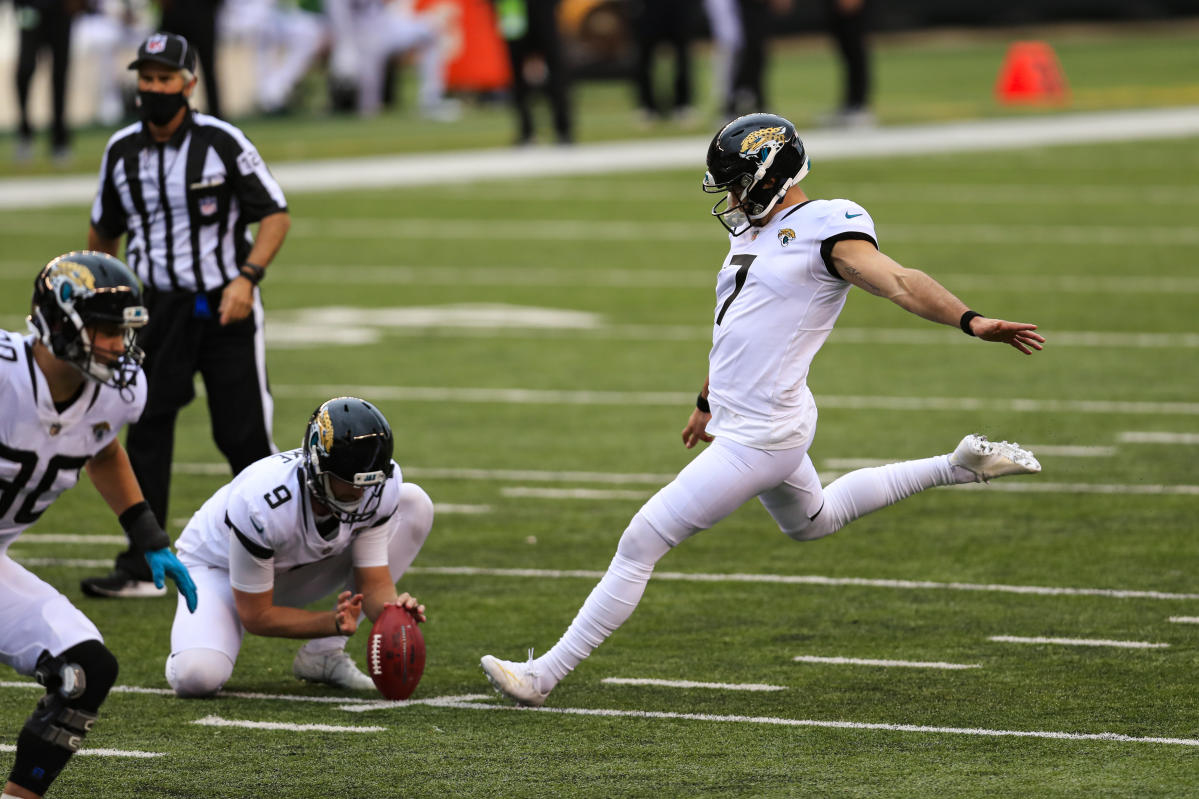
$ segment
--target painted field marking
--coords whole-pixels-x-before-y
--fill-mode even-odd
[[[25,533],[20,538],[21,542],[26,543],[51,544],[67,543],[78,544],[128,544],[128,540],[125,536],[47,533]]]
[[[255,700],[263,700],[326,704],[373,704],[379,700],[339,696],[329,696],[282,694],[271,694],[255,692],[236,692],[222,691],[215,695],[219,698],[231,698]],[[172,697],[176,694],[172,689],[125,685],[118,685],[111,689],[112,693],[138,694]],[[0,688],[34,689],[45,690],[40,684],[32,681],[0,681]]]
[[[73,754],[77,756],[91,756],[137,758],[144,759],[162,757],[167,753],[148,752],[135,750],[122,750],[101,748],[97,749],[82,748]],[[9,744],[0,744],[0,752],[12,753],[16,751],[16,746]]]
[[[793,657],[793,661],[800,662],[839,665],[860,665],[886,667],[921,668],[952,670],[974,669],[981,668],[981,664],[959,664],[943,662],[927,662],[896,660],[808,656],[801,655]]]
[[[1130,743],[1143,743],[1199,747],[1199,739],[1130,736],[1116,733],[1076,733],[1045,731],[1004,730],[886,723],[879,723],[707,714],[636,710],[602,709],[597,708],[519,707],[507,704],[486,704],[473,701],[451,701],[448,697],[434,706],[454,709],[508,711],[604,717],[672,720],[843,729],[849,729],[994,737],[1010,737]]]
[[[646,392],[462,387],[292,385],[273,386],[274,396],[305,399],[350,393],[355,396],[371,396],[377,400],[406,401],[568,405],[659,406],[689,406],[688,398],[679,392]],[[825,409],[911,411],[987,411],[1003,413],[1044,413],[1048,412],[1147,415],[1199,415],[1199,402],[1172,402],[1038,399],[1024,398],[919,397],[864,395],[820,395],[816,404]]]
[[[720,690],[754,692],[771,692],[787,690],[786,686],[782,686],[766,684],[737,684],[706,682],[700,682],[685,680],[672,680],[649,678],[628,678],[611,677],[600,680],[605,684],[636,686],[654,686],[691,689],[695,688]]]
[[[338,732],[371,733],[384,732],[389,728],[378,726],[354,726],[319,724],[312,723],[306,724],[225,719],[215,715],[211,715],[189,722],[195,725],[215,727],[237,727],[241,728],[303,732],[313,731],[320,732]]]
[[[92,569],[110,567],[113,562],[111,558],[105,560],[95,559],[72,559],[24,557],[20,549],[10,549],[8,555],[25,567],[49,567],[82,568]]]
[[[1124,641],[1101,639],[1083,639],[1052,637],[1025,637],[1001,635],[988,637],[989,641],[1007,643],[1036,644],[1048,644],[1076,646],[1108,647],[1138,649],[1152,649],[1167,648],[1172,646],[1168,643],[1157,643],[1133,641]]]
[[[1168,618],[1170,622],[1174,623],[1195,624],[1199,624],[1199,617],[1189,616],[1175,616]]]
[[[1141,432],[1129,431],[1118,433],[1117,440],[1121,443],[1183,444],[1192,445],[1199,444],[1199,433],[1153,432]]]
[[[414,706],[431,706],[435,707],[452,706],[457,703],[478,701],[490,698],[492,694],[469,694],[465,695],[434,697],[426,699],[394,701],[388,700],[371,700],[367,702],[343,705],[336,708],[341,711],[360,713],[376,710],[402,709]]]
[[[577,499],[590,500],[643,500],[649,497],[650,493],[645,491],[600,489],[572,488],[553,488],[518,486],[501,488],[501,494],[506,497],[513,498],[528,498],[573,500]]]

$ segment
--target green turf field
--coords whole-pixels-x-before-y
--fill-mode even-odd
[[[160,758],[76,757],[51,795],[87,797],[792,796],[1189,796],[1199,794],[1199,625],[1174,620],[1199,617],[1197,348],[1199,139],[821,164],[803,184],[811,197],[851,196],[872,211],[883,249],[903,263],[928,270],[984,313],[1039,323],[1050,343],[1033,358],[922,322],[884,301],[856,291],[810,374],[822,418],[811,456],[826,478],[862,463],[946,453],[969,431],[1021,441],[1040,453],[1044,474],[997,481],[991,488],[935,489],[858,521],[830,538],[799,545],[781,534],[754,504],[663,558],[635,616],[554,692],[545,711],[511,711],[491,691],[476,664],[485,652],[512,659],[554,644],[608,562],[622,529],[644,500],[691,458],[677,437],[704,376],[714,281],[726,241],[698,187],[702,166],[686,172],[289,196],[295,227],[265,286],[277,444],[293,447],[312,408],[336,390],[375,399],[394,425],[398,463],[445,508],[404,587],[429,605],[427,671],[412,703],[351,712],[289,674],[297,642],[247,638],[226,696],[202,702],[129,691],[111,695],[88,747],[162,754]],[[38,534],[120,534],[116,522],[83,478],[10,551],[51,582],[95,620],[121,662],[120,686],[161,689],[173,602],[85,600],[77,581],[104,568],[60,561],[108,562],[117,544],[39,541]],[[4,213],[0,327],[17,330],[32,273],[49,255],[79,246],[86,208]],[[223,480],[201,400],[180,417],[171,533]],[[0,745],[12,745],[38,690],[0,686]],[[795,657],[899,660],[972,666],[960,670],[796,662]],[[278,730],[197,725],[205,719],[383,729],[371,731]],[[997,642],[991,636],[1086,639],[1168,645],[1138,648]],[[772,686],[771,691],[619,684],[610,678]],[[365,633],[350,644],[364,663]]]

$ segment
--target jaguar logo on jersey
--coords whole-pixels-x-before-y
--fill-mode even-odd
[[[98,442],[102,440],[105,434],[110,432],[111,428],[108,422],[101,422],[92,426],[92,430],[94,438]]]
[[[788,246],[796,237],[795,230],[788,228],[783,228],[777,234],[780,245],[784,247]]]
[[[785,132],[783,127],[764,128],[750,133],[742,140],[740,151],[743,156],[751,157],[756,156],[761,160],[765,161],[765,155],[762,150],[772,145],[779,146],[783,145],[785,141]]]

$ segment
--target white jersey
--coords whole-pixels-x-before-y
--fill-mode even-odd
[[[817,410],[806,381],[811,361],[828,336],[845,303],[850,286],[833,269],[830,251],[835,242],[845,239],[865,239],[877,245],[873,221],[863,208],[849,200],[812,200],[784,210],[764,226],[730,238],[731,249],[718,275],[712,346],[709,358],[709,401],[713,413],[706,432],[748,446],[764,449],[785,449],[810,445],[815,429]]]
[[[232,587],[252,594],[272,589],[275,576],[294,568],[334,557],[351,547],[354,567],[388,566],[387,542],[399,520],[398,508],[402,478],[399,467],[393,462],[393,477],[384,484],[378,508],[368,520],[351,524],[331,519],[317,526],[304,477],[300,448],[266,457],[251,465],[215,493],[194,515],[175,544],[181,559],[189,565],[204,565],[229,571]]]
[[[33,337],[0,330],[0,506],[0,554],[65,491],[74,486],[85,463],[111,443],[125,425],[140,418],[146,400],[146,382],[140,369],[124,391],[87,379],[79,397],[60,414],[54,405],[48,383],[33,358]]]

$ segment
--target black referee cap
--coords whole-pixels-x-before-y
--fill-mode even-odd
[[[158,32],[150,36],[139,46],[136,59],[128,65],[128,69],[135,69],[147,62],[161,64],[174,69],[185,70],[194,73],[196,69],[196,53],[185,38],[177,34]]]

